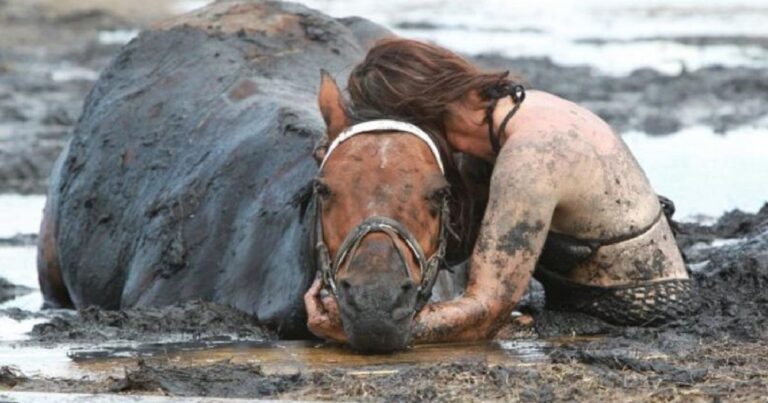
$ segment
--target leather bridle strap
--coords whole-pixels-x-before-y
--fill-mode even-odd
[[[338,291],[335,279],[337,273],[348,258],[354,255],[363,240],[368,234],[376,232],[386,234],[397,246],[396,239],[401,239],[413,254],[419,265],[422,277],[418,288],[416,309],[417,313],[428,302],[439,271],[444,263],[450,220],[449,204],[447,194],[441,201],[439,243],[436,252],[427,259],[418,241],[412,233],[398,221],[383,216],[374,216],[366,219],[350,232],[342,243],[333,260],[331,259],[329,250],[324,241],[321,207],[315,190],[311,200],[315,215],[314,243],[317,269],[321,272],[323,281],[338,299]],[[390,131],[410,134],[422,140],[430,149],[442,174],[445,175],[445,169],[438,147],[428,134],[416,126],[405,122],[390,120],[375,120],[357,124],[340,133],[330,144],[320,165],[321,172],[334,150],[341,144],[356,135],[376,131]],[[408,260],[399,247],[398,252],[407,269]]]
[[[332,293],[338,298],[338,290],[335,279],[337,273],[349,258],[354,255],[365,237],[372,233],[382,233],[390,237],[394,243],[398,238],[402,240],[415,257],[419,266],[422,277],[417,292],[417,300],[416,311],[420,310],[428,301],[446,252],[448,219],[450,215],[447,198],[443,202],[441,210],[439,244],[435,253],[430,258],[426,257],[418,241],[413,234],[398,221],[383,216],[373,216],[366,219],[347,235],[336,254],[335,258],[331,261],[329,251],[323,239],[323,227],[320,207],[315,195],[313,202],[316,208],[315,251],[318,257],[317,264],[325,284],[329,286]],[[406,274],[411,277],[410,273],[407,268],[408,259],[400,248],[396,248],[406,268]]]

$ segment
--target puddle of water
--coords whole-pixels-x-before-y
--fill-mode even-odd
[[[210,0],[180,0],[176,1],[173,7],[173,10],[178,13],[185,13],[196,10],[209,4],[213,1]]]
[[[51,71],[51,79],[56,82],[75,81],[96,81],[99,76],[99,72],[89,69],[77,66],[64,66]]]
[[[0,342],[13,342],[28,339],[27,333],[32,329],[34,325],[45,322],[47,320],[43,318],[26,319],[18,321],[8,317],[0,316],[0,336]]]
[[[0,194],[0,238],[7,238],[19,234],[34,234],[38,233],[43,214],[46,197],[42,195],[30,195]]]
[[[0,357],[2,357],[2,365],[7,365],[16,368],[27,376],[40,377],[52,377],[74,379],[85,377],[93,377],[99,379],[105,378],[110,375],[116,376],[121,374],[121,368],[115,368],[112,372],[104,371],[103,373],[98,371],[82,370],[68,357],[69,346],[58,346],[49,348],[43,347],[28,347],[3,343],[0,347]]]
[[[400,35],[435,42],[456,51],[469,54],[493,53],[509,57],[529,56],[548,57],[558,64],[570,66],[590,65],[604,73],[616,76],[623,76],[641,67],[653,68],[664,74],[677,75],[684,71],[696,70],[710,65],[763,67],[768,66],[768,50],[758,46],[739,46],[723,45],[701,46],[678,43],[668,40],[653,40],[636,42],[596,44],[588,43],[576,43],[553,36],[547,36],[536,33],[502,32],[482,32],[459,29],[442,29],[438,30],[397,30]]]
[[[647,174],[655,190],[673,200],[677,209],[676,218],[690,221],[698,215],[717,217],[727,211],[737,208],[747,212],[756,212],[768,199],[768,133],[765,129],[747,128],[731,131],[726,135],[716,134],[708,127],[691,127],[669,136],[655,137],[636,132],[624,134],[623,138]]]
[[[431,41],[468,54],[494,52],[513,57],[526,56],[548,57],[559,63],[569,65],[589,65],[609,74],[625,74],[639,67],[652,67],[669,74],[677,74],[683,66],[692,69],[714,64],[727,65],[768,66],[768,49],[759,46],[705,45],[675,43],[674,37],[712,37],[716,36],[751,37],[768,35],[768,4],[744,0],[721,0],[698,2],[679,0],[617,1],[587,0],[576,2],[565,0],[524,0],[512,2],[504,0],[460,0],[448,2],[436,0],[393,0],[386,2],[367,0],[304,0],[305,4],[335,16],[360,15],[393,28],[408,22],[415,28],[395,29],[402,36]],[[583,39],[624,40],[624,43],[582,43]],[[625,42],[637,38],[647,38],[639,42]],[[430,29],[419,29],[426,23]],[[653,37],[662,39],[648,40]]]
[[[101,347],[74,345],[52,348],[18,346],[12,347],[0,346],[0,355],[6,365],[13,365],[27,375],[73,378],[85,376],[95,379],[123,375],[125,368],[135,368],[136,358],[140,357],[148,362],[160,361],[186,367],[208,365],[217,362],[226,361],[236,364],[259,365],[267,373],[294,373],[298,371],[341,369],[360,374],[399,369],[409,366],[454,362],[481,362],[489,364],[524,365],[546,361],[549,353],[556,345],[551,342],[540,340],[519,340],[515,341],[465,344],[417,346],[407,351],[389,355],[362,355],[344,348],[307,341],[198,343],[165,343],[140,345],[130,344]]]
[[[520,340],[516,341],[465,344],[417,346],[407,351],[390,355],[362,355],[347,349],[308,341],[199,343],[163,343],[139,345],[135,343],[114,344],[97,348],[92,345],[58,345],[52,348],[1,343],[0,349],[3,365],[10,365],[18,369],[27,376],[52,377],[71,379],[86,377],[93,379],[104,379],[110,376],[122,376],[126,368],[135,368],[138,357],[148,362],[162,362],[184,367],[209,365],[217,362],[226,361],[236,364],[259,365],[265,373],[275,374],[294,373],[301,371],[340,369],[357,374],[396,370],[410,366],[462,362],[480,362],[490,364],[527,365],[548,360],[548,354],[557,344],[541,340]]]
[[[139,32],[138,30],[112,30],[108,31],[100,31],[98,34],[98,43],[105,45],[122,45],[126,44],[138,36]]]
[[[0,246],[0,277],[4,278],[15,285],[20,285],[32,289],[32,292],[23,295],[2,303],[0,303],[0,309],[14,308],[18,308],[29,311],[38,311],[41,307],[43,303],[42,295],[39,290],[39,286],[37,277],[36,262],[37,252],[35,246],[13,247],[4,247]],[[6,337],[6,327],[0,325],[0,340],[8,340]]]

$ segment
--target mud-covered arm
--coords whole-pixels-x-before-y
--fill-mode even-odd
[[[497,161],[492,178],[488,205],[470,262],[469,281],[465,295],[459,299],[429,305],[415,318],[414,337],[416,342],[472,341],[491,337],[505,321],[527,288],[548,232],[553,213],[558,201],[556,162],[554,156],[532,145],[522,144],[505,147]]]

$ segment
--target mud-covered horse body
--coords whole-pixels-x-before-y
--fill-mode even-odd
[[[342,74],[358,60],[372,40],[387,34],[383,29],[361,20],[336,20],[292,3],[225,1],[144,34],[125,47],[111,66],[105,71],[88,98],[72,142],[62,155],[52,176],[49,200],[41,233],[39,275],[47,304],[57,306],[118,308],[170,304],[189,299],[202,299],[232,305],[280,328],[285,336],[300,336],[306,332],[302,295],[316,275],[309,261],[309,217],[302,212],[301,191],[318,171],[311,150],[325,129],[315,103],[318,81],[318,65]]]

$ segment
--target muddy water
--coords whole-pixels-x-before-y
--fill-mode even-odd
[[[417,346],[407,351],[391,355],[361,355],[341,347],[306,341],[256,342],[196,342],[141,344],[114,344],[110,346],[64,345],[48,348],[35,345],[0,343],[0,355],[3,359],[3,365],[14,366],[27,376],[52,377],[70,379],[85,377],[95,380],[122,376],[125,370],[137,368],[137,357],[148,363],[169,364],[186,367],[203,366],[225,361],[234,364],[259,365],[266,374],[285,374],[319,370],[341,369],[351,374],[385,374],[395,372],[405,367],[446,363],[481,363],[491,365],[527,365],[548,361],[548,355],[554,348],[579,343],[581,339],[567,340],[525,340],[448,345],[429,345]]]
[[[522,364],[547,361],[547,352],[554,348],[555,342],[532,340],[510,343],[485,343],[450,345],[431,345],[417,346],[405,352],[389,355],[361,355],[344,348],[303,341],[236,343],[204,346],[192,344],[171,346],[159,345],[145,345],[132,349],[72,350],[69,355],[78,371],[89,371],[97,373],[135,364],[135,357],[143,357],[145,361],[163,361],[177,365],[192,366],[206,365],[220,361],[228,361],[234,364],[246,364],[259,365],[265,373],[291,373],[310,370],[327,370],[340,368],[352,373],[383,373],[395,371],[404,366],[426,364],[461,362],[480,362],[490,364]]]

